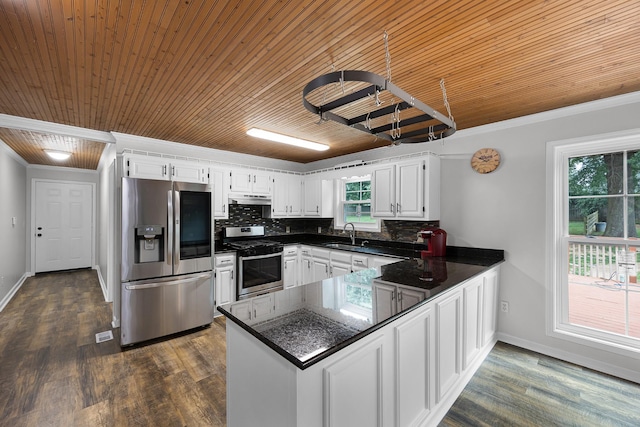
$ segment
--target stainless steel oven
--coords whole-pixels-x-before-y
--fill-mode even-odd
[[[237,300],[283,289],[282,271],[283,267],[283,247],[281,243],[264,239],[264,226],[251,226],[249,227],[228,227],[223,230],[226,245],[236,250],[237,254],[238,277],[237,284]]]

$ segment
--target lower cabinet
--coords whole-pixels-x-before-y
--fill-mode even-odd
[[[390,317],[422,301],[426,298],[426,292],[420,290],[415,288],[407,287],[386,282],[374,280],[372,285],[374,313],[374,317],[376,321],[380,321]]]
[[[236,253],[230,254],[222,254],[214,255],[214,285],[215,305],[217,306],[230,303],[235,301],[236,284],[235,273]],[[216,316],[221,315],[215,310],[214,315]]]
[[[233,322],[227,322],[227,341],[228,363],[227,426],[232,427],[251,425],[321,427],[362,426],[436,426],[446,414],[495,343],[495,315],[499,273],[497,267],[429,301],[305,370],[298,369]],[[390,295],[400,290],[379,286],[380,295]],[[466,342],[480,343],[472,349]],[[307,304],[314,296],[306,295]]]
[[[232,315],[243,321],[256,320],[266,320],[274,314],[275,310],[275,301],[273,292],[262,296],[261,296],[238,301],[229,307]]]

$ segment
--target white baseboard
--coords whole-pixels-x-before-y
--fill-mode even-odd
[[[498,340],[503,342],[552,357],[610,375],[640,384],[640,371],[623,368],[598,360],[593,359],[586,356],[565,351],[526,340],[508,334],[498,333]]]
[[[26,279],[31,276],[30,274],[25,272],[21,278],[18,281],[11,289],[8,293],[0,302],[0,312],[2,311],[20,288]]]
[[[95,265],[93,268],[97,273],[98,278],[102,291],[104,300],[107,302],[112,302],[110,301],[109,301],[106,283],[104,279],[99,265]]]

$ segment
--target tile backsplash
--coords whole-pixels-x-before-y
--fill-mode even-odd
[[[288,226],[290,233],[304,233],[317,234],[320,226],[323,235],[333,235],[344,237],[341,227],[334,229],[332,218],[263,218],[262,206],[242,205],[229,205],[229,220],[215,220],[215,233],[216,239],[222,239],[222,227],[241,226],[265,226],[265,235],[274,235],[285,234]],[[381,226],[381,232],[357,232],[357,238],[406,242],[415,242],[417,232],[427,226],[438,226],[440,221],[409,221],[383,220]]]

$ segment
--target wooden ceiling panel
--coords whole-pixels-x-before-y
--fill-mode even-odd
[[[0,113],[103,131],[113,131],[274,158],[305,162],[347,154],[389,144],[361,132],[331,122],[321,122],[302,106],[302,89],[311,79],[334,70],[357,69],[387,76],[383,33],[388,32],[392,83],[446,115],[438,80],[445,78],[447,93],[458,130],[583,102],[640,90],[640,2],[623,0],[507,1],[351,1],[208,1],[204,0],[137,2],[72,0],[0,1]],[[244,133],[254,126],[331,145],[327,152],[314,152],[254,139]],[[0,135],[17,152],[36,163],[48,161],[37,156],[44,137],[29,133],[3,130]],[[331,98],[339,95],[340,87],[327,89]],[[321,101],[326,90],[318,89],[312,96]],[[351,106],[344,111],[359,111],[361,107]],[[78,150],[96,150],[77,145]]]

